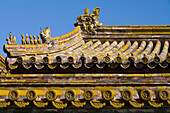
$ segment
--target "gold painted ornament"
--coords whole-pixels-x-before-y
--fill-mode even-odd
[[[71,101],[72,105],[74,105],[74,106],[79,108],[84,106],[85,104],[86,106],[86,102],[75,101]]]
[[[91,106],[93,106],[95,108],[100,109],[98,108],[103,108],[106,104],[104,101],[102,104],[102,102],[94,100],[91,100],[90,102]]]
[[[133,100],[130,100],[129,102],[133,107],[138,108],[142,108],[140,107],[144,106],[144,103],[139,103],[135,100],[131,99]]]
[[[57,100],[53,101],[52,102],[53,106],[58,109],[65,109],[63,108],[67,107],[67,103],[65,103],[61,101],[55,101]]]
[[[110,105],[114,107],[115,108],[122,108],[125,104],[126,103],[122,103],[118,100],[111,100],[113,101],[109,101]]]
[[[0,108],[4,108],[10,105],[10,102],[6,102],[5,100],[0,100]]]
[[[14,101],[15,105],[16,105],[20,108],[21,108],[25,107],[29,105],[29,102],[25,102],[24,100],[17,100],[19,101]]]
[[[48,105],[48,102],[44,102],[41,100],[34,100],[33,102],[35,106],[40,107],[38,108],[44,107]]]
[[[150,106],[157,108],[162,106],[163,104],[163,102],[159,103],[158,104],[155,100],[152,100],[148,101],[149,105],[152,105]]]

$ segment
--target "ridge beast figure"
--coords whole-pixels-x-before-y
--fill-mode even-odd
[[[91,14],[89,14],[89,10],[90,9],[86,8],[84,10],[84,15],[82,15],[78,16],[76,21],[75,26],[80,26],[82,30],[83,30],[85,34],[89,33],[92,34],[96,34],[95,28],[98,27],[102,26],[104,24],[100,23],[99,22],[99,14],[100,8],[95,8],[93,9],[93,13]]]

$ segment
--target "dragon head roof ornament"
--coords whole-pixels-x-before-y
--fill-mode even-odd
[[[42,32],[42,28],[40,28],[41,30],[40,35],[43,43],[45,43],[50,44],[51,42],[51,32],[49,27],[45,27],[47,28]]]

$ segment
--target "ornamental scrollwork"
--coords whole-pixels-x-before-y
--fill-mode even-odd
[[[148,101],[149,105],[152,105],[150,106],[157,108],[162,106],[163,104],[163,102],[159,103],[158,104],[155,100],[152,100]]]
[[[29,105],[29,102],[25,102],[24,100],[17,100],[19,101],[14,101],[15,105],[16,105],[20,108],[25,107]]]
[[[126,103],[122,103],[118,100],[111,100],[113,101],[109,101],[110,105],[114,107],[115,108],[122,108],[125,104]]]
[[[84,106],[85,104],[86,106],[86,102],[75,101],[71,101],[72,105],[74,105],[74,106],[79,108]]]
[[[44,107],[48,105],[48,102],[45,102],[41,100],[34,100],[33,102],[35,106],[40,107],[38,108]]]
[[[53,106],[58,109],[65,109],[63,108],[67,107],[67,103],[65,103],[61,101],[55,101],[57,100],[53,101],[52,102]]]
[[[5,100],[0,100],[0,108],[4,108],[10,105],[10,102],[6,102]]]
[[[90,102],[91,106],[95,107],[93,108],[99,108],[97,109],[102,108],[107,104],[105,102],[95,101],[97,100],[91,100]]]
[[[132,100],[134,99],[130,100],[129,102],[133,107],[138,108],[142,108],[140,107],[144,106],[144,103],[138,103],[137,100]]]

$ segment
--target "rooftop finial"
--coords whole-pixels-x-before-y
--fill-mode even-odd
[[[29,44],[28,34],[26,34],[26,44]]]
[[[34,44],[32,36],[31,35],[29,36],[30,40],[30,44]]]
[[[34,40],[34,44],[38,44],[37,41],[36,37],[37,36],[33,35]]]
[[[21,34],[22,40],[21,39],[22,44],[26,44],[23,33]]]
[[[89,10],[90,9],[86,8],[84,10],[84,15],[89,15]]]
[[[6,39],[7,43],[10,44],[16,44],[16,37],[14,35],[12,38],[12,33],[10,31],[9,36],[10,37]]]
[[[38,35],[37,34],[38,40],[38,44],[41,44],[40,36]]]
[[[10,31],[9,35],[9,39],[12,40],[12,33]]]
[[[16,38],[17,37],[13,36],[12,40],[11,40],[13,44],[16,44]]]
[[[6,40],[8,45],[12,44],[11,43],[10,39],[7,37]]]

